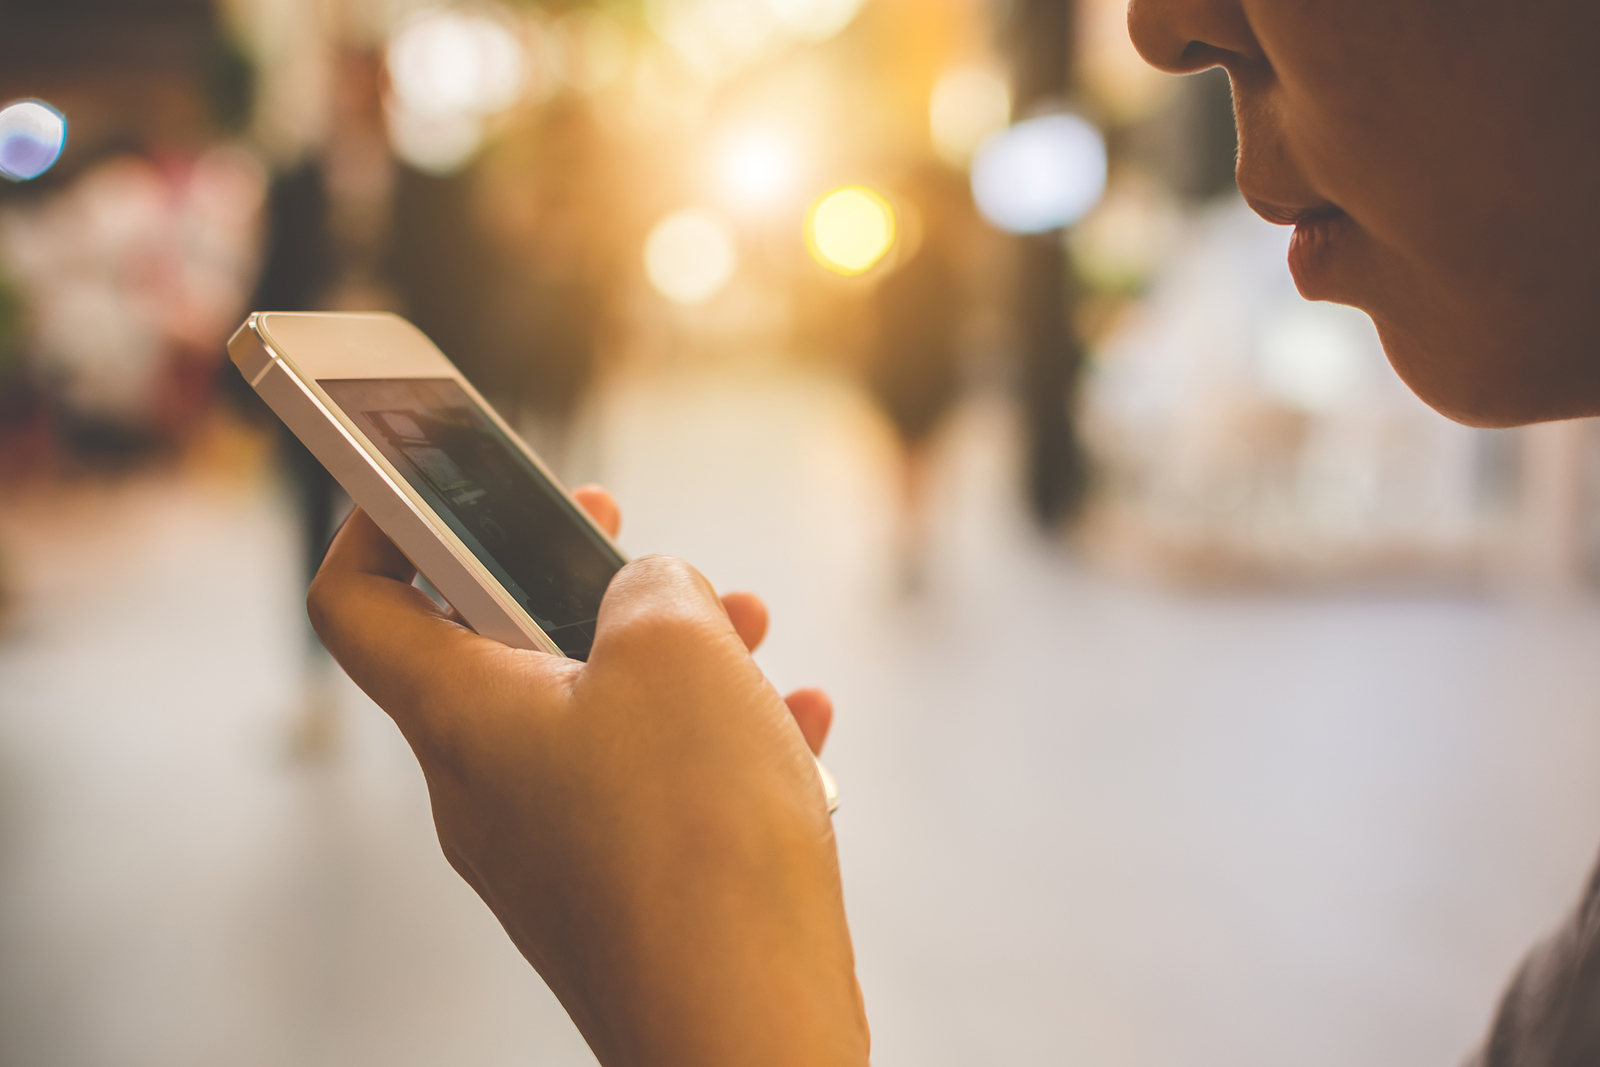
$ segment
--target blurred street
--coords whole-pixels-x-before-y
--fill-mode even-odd
[[[918,591],[907,592],[893,552],[895,457],[891,432],[859,394],[829,378],[779,370],[622,377],[580,411],[567,473],[609,485],[624,505],[624,547],[686,556],[723,588],[752,588],[767,597],[775,622],[761,660],[780,689],[815,683],[832,691],[840,713],[826,758],[844,793],[836,827],[879,1067],[994,1064],[1193,1067],[1456,1064],[1480,1037],[1496,995],[1521,955],[1575,897],[1600,835],[1600,612],[1592,605],[1462,595],[1179,593],[1087,571],[1028,522],[1018,486],[1017,423],[996,399],[966,400],[938,447],[928,562]],[[437,850],[421,777],[388,719],[341,678],[332,751],[321,759],[290,758],[302,641],[297,527],[270,466],[234,431],[210,468],[135,473],[112,485],[55,483],[7,502],[0,528],[17,594],[0,639],[0,1031],[9,1067],[563,1065],[593,1062],[566,1016]]]

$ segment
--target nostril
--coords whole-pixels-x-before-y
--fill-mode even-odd
[[[1192,40],[1185,47],[1180,56],[1180,64],[1188,72],[1194,72],[1221,64],[1227,54],[1222,50],[1198,40]]]

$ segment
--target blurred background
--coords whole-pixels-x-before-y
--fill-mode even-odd
[[[1518,957],[1573,899],[1600,835],[1600,440],[1586,422],[1490,433],[1449,424],[1404,391],[1359,312],[1299,301],[1284,264],[1288,232],[1256,220],[1235,193],[1229,86],[1219,71],[1179,80],[1148,71],[1127,43],[1123,0],[624,0],[433,4],[403,0],[0,0],[0,1059],[9,1065],[584,1064],[593,1060],[553,999],[437,852],[422,779],[393,727],[316,648],[301,606],[307,580],[348,503],[226,363],[223,343],[249,310],[397,310],[425,329],[570,483],[603,481],[624,505],[624,547],[688,557],[722,587],[761,591],[775,615],[762,663],[779,687],[825,685],[840,709],[827,759],[844,792],[836,827],[879,1065],[1056,1064],[1152,1067],[1455,1063],[1472,1047]]]

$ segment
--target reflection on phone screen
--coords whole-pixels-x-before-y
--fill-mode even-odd
[[[566,655],[579,660],[588,659],[602,595],[624,560],[578,513],[575,508],[452,379],[324,379],[319,383]]]

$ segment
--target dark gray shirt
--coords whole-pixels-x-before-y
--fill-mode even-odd
[[[1485,1047],[1469,1062],[1468,1067],[1600,1067],[1600,867],[1596,868],[1576,911],[1558,931],[1529,954],[1505,993]]]

